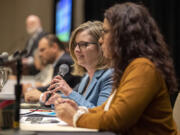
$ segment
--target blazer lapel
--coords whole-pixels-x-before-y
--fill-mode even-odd
[[[85,98],[87,98],[91,92],[92,92],[94,87],[95,87],[98,80],[103,74],[105,71],[106,70],[97,70],[94,74],[93,78],[90,84],[87,89],[85,96]]]
[[[86,74],[84,78],[82,80],[80,84],[78,92],[81,94],[82,94],[88,81],[88,75]]]

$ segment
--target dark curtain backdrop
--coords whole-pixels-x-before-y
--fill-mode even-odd
[[[180,52],[180,36],[179,38],[180,30],[180,26],[179,28],[180,22],[180,4],[177,3],[179,3],[178,0],[129,0],[129,1],[139,3],[143,3],[149,10],[151,14],[155,19],[161,31],[164,36],[165,41],[167,42],[172,56],[174,60],[175,70],[176,68],[176,74],[180,85],[180,56],[179,58]],[[85,20],[103,20],[103,14],[105,10],[106,9],[111,6],[117,3],[127,2],[128,0],[85,0]]]

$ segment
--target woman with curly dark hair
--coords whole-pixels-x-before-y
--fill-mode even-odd
[[[152,134],[163,135],[167,134],[170,135],[177,135],[177,130],[176,125],[173,119],[172,113],[172,109],[170,101],[170,94],[177,91],[177,84],[172,60],[170,56],[165,42],[154,20],[144,6],[128,2],[123,4],[117,4],[105,11],[105,17],[103,26],[104,30],[104,34],[99,41],[102,45],[103,53],[105,57],[110,59],[114,68],[114,78],[113,93],[109,98],[102,106],[91,109],[79,108],[71,100],[66,103],[60,103],[56,102],[56,108],[61,108],[61,112],[57,112],[58,116],[63,120],[74,126],[119,132],[123,134],[138,135]]]

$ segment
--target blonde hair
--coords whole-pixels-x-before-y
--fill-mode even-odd
[[[103,55],[100,45],[98,42],[98,41],[101,36],[103,28],[102,26],[102,22],[98,21],[89,21],[87,22],[86,22],[82,24],[73,31],[70,39],[69,45],[70,53],[74,61],[74,66],[73,64],[74,70],[72,74],[75,75],[84,75],[84,74],[86,71],[86,69],[78,64],[77,61],[77,59],[74,53],[75,45],[75,39],[78,33],[79,33],[83,31],[87,30],[89,35],[91,35],[94,41],[92,41],[97,43],[98,51],[99,49],[100,56],[97,63],[96,67],[97,71],[99,69],[104,69],[108,68],[107,61]]]

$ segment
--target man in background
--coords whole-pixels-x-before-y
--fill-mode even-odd
[[[25,49],[27,52],[27,53],[26,57],[22,59],[22,62],[24,66],[25,66],[28,71],[27,71],[28,73],[27,74],[33,75],[37,73],[38,72],[36,68],[34,66],[34,53],[38,46],[38,43],[41,38],[45,35],[47,34],[43,29],[42,27],[40,18],[36,15],[29,15],[26,19],[26,30],[28,34],[30,37],[26,44]]]

